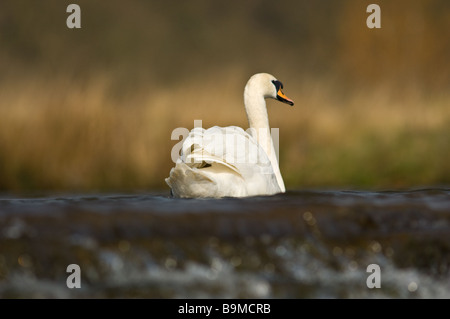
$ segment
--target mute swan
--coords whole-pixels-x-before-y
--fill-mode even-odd
[[[261,195],[270,195],[285,192],[285,186],[280,171],[270,130],[265,98],[272,98],[291,105],[295,103],[282,93],[283,84],[272,75],[265,73],[259,73],[252,76],[247,83],[244,90],[244,103],[250,129],[250,134],[237,126],[221,127],[215,126],[206,130],[200,127],[192,129],[183,143],[181,153],[169,175],[165,180],[171,189],[172,196],[184,198],[201,197],[241,197]]]

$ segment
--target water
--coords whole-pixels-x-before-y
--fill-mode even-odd
[[[277,298],[450,298],[450,188],[402,191],[367,192],[349,191],[293,191],[276,196],[241,199],[201,200],[171,199],[164,193],[43,196],[30,198],[0,197],[0,298]],[[68,289],[65,281],[73,273],[65,271],[70,264],[79,264],[81,288]],[[379,277],[381,288],[367,288],[368,276],[371,284]],[[366,271],[371,263],[380,266],[380,272]]]

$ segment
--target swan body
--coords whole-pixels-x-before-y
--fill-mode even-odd
[[[283,85],[272,75],[265,73],[259,73],[252,76],[247,83],[244,90],[244,103],[249,125],[249,133],[236,126],[221,127],[217,126],[207,129],[197,127],[190,131],[183,143],[180,156],[165,181],[169,186],[174,197],[190,198],[209,197],[217,198],[224,197],[242,197],[262,195],[270,195],[285,192],[285,187],[279,167],[270,131],[265,98],[273,98],[293,106],[293,101],[287,98],[282,91]]]

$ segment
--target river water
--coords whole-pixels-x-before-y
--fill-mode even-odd
[[[78,194],[29,197],[0,196],[0,298],[450,298],[450,188],[441,188],[398,191],[292,191],[275,196],[240,199],[172,199],[165,193],[102,194]],[[79,272],[66,269],[71,264],[79,265]],[[80,284],[80,288],[68,288],[67,282]]]

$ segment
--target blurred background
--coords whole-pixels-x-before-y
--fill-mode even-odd
[[[169,190],[164,181],[172,167],[171,150],[178,141],[171,140],[171,132],[178,127],[192,128],[195,120],[202,119],[204,127],[235,125],[248,128],[243,105],[243,90],[247,80],[254,73],[269,72],[283,82],[285,94],[296,102],[294,107],[268,100],[270,125],[280,129],[280,165],[287,189],[332,188],[370,189],[405,188],[450,184],[450,4],[447,0],[371,0],[309,1],[305,0],[257,1],[146,1],[142,0],[76,1],[81,7],[81,29],[68,29],[66,7],[74,1],[48,0],[33,1],[1,0],[0,5],[0,191],[16,193],[35,191],[106,191]],[[366,8],[371,2],[381,6],[381,29],[368,29]]]

